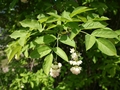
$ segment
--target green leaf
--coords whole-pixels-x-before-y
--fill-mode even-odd
[[[111,67],[111,68],[108,73],[112,76],[110,77],[114,77],[116,73],[116,67],[115,66]]]
[[[53,25],[47,26],[49,27],[45,30],[49,30],[56,27],[58,25],[51,24]]]
[[[45,57],[43,65],[43,69],[46,75],[48,75],[50,70],[50,68],[52,64],[53,59],[53,55],[51,54],[49,54],[49,55]]]
[[[47,21],[49,17],[47,17],[43,14],[40,14],[36,17],[40,20],[37,20],[41,23],[42,23]]]
[[[79,24],[74,22],[70,22],[65,25],[70,28],[71,28],[70,38],[71,40],[81,31],[82,27],[79,27]]]
[[[59,47],[55,47],[54,49],[53,47],[53,51],[64,60],[68,62],[68,58],[65,52]]]
[[[18,59],[21,51],[22,46],[19,45],[18,42],[14,42],[12,43],[11,43],[5,51],[6,51],[9,62],[12,60],[16,53]]]
[[[82,16],[77,16],[77,18],[84,22],[87,22],[87,18]]]
[[[36,20],[28,19],[26,19],[20,22],[20,24],[24,27],[28,27],[33,30],[34,29],[38,29],[41,33],[43,30],[42,25]]]
[[[76,15],[87,11],[92,10],[92,9],[85,7],[77,7],[77,9],[76,7],[74,11],[73,9],[73,12],[69,15],[72,17]]]
[[[100,39],[95,39],[97,40],[98,48],[100,51],[107,55],[112,56],[117,56],[117,52],[115,47],[114,44],[107,39],[103,38],[98,38]]]
[[[99,29],[94,31],[93,30],[92,35],[98,37],[111,38],[116,38],[117,36],[117,34],[113,31],[110,29]]]
[[[94,55],[92,59],[92,60],[94,63],[95,65],[97,61],[97,59]]]
[[[45,45],[44,45],[37,47],[35,50],[30,53],[31,58],[41,58],[45,56],[51,52],[51,48]]]
[[[88,20],[98,21],[109,20],[109,18],[103,16],[99,17],[99,15],[94,13],[90,13],[92,14],[88,14],[87,17]]]
[[[48,17],[42,17],[44,18],[40,18],[38,21],[41,23],[46,22],[48,19]]]
[[[92,19],[98,21],[109,20],[109,18],[102,16],[99,18]]]
[[[76,46],[75,43],[75,41],[70,39],[67,35],[63,35],[62,37],[61,35],[60,42],[61,42],[67,45],[74,47]]]
[[[30,84],[32,88],[34,88],[34,84],[31,80]]]
[[[28,49],[26,49],[24,53],[24,54],[27,59],[29,54],[28,53]]]
[[[30,52],[30,57],[34,59],[34,58],[37,59],[35,58],[40,58],[40,54],[38,53],[37,49],[34,50]]]
[[[120,35],[120,30],[116,30],[115,33],[118,35]]]
[[[21,46],[24,46],[26,44],[27,40],[30,35],[29,33],[27,34],[25,35],[27,36],[20,37],[20,39],[18,41]]]
[[[57,12],[52,13],[54,12],[52,12],[48,12],[50,13],[46,13],[54,17],[59,18],[61,17],[57,14]]]
[[[95,37],[91,35],[87,34],[86,36],[85,34],[85,40],[86,50],[89,50],[95,43]]]
[[[12,0],[12,2],[10,4],[9,8],[12,9],[13,9],[15,5],[18,1],[19,0]]]
[[[56,39],[57,38],[53,35],[45,35],[40,37],[39,37],[36,39],[35,40],[36,43],[41,44],[48,44],[55,41]]]
[[[120,40],[120,30],[116,30],[115,33],[117,34],[117,38],[119,42]]]
[[[9,36],[12,38],[16,39],[20,37],[24,37],[29,33],[27,31],[23,30],[18,30],[20,31],[15,31]]]
[[[70,17],[70,13],[65,11],[62,13],[62,18],[64,18],[70,21],[72,21],[72,18]]]
[[[60,19],[53,17],[50,16],[46,22],[46,23],[50,23],[50,24],[54,22],[56,22]]]
[[[50,53],[51,52],[51,48],[45,45],[38,47],[37,50],[40,55],[40,59],[41,58],[46,55]]]
[[[94,29],[101,28],[105,28],[107,24],[104,22],[97,22],[89,21],[84,24],[82,24],[82,25],[84,29]]]

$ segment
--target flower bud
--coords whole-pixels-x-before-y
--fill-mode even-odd
[[[70,48],[70,53],[74,53],[75,51],[75,49],[73,47],[71,50]]]
[[[58,66],[59,68],[63,66],[62,65],[61,63],[58,63]]]
[[[73,60],[69,61],[70,65],[73,65],[73,61],[71,61]]]

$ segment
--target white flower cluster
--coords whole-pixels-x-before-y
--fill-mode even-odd
[[[62,64],[60,63],[56,63],[58,64],[52,64],[50,71],[50,76],[54,77],[55,79],[58,75],[59,77],[59,74],[61,70]]]
[[[70,65],[72,65],[74,66],[70,68],[70,70],[73,74],[77,75],[81,72],[82,68],[83,67],[78,66],[82,64],[82,62],[83,61],[79,60],[80,54],[77,53],[73,47],[72,49],[70,49],[71,56],[72,60],[69,61]]]
[[[75,67],[75,66],[70,69],[70,70],[73,74],[78,75],[82,69],[81,67]]]

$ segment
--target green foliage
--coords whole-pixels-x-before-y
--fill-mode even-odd
[[[1,11],[0,12],[0,32],[1,32],[0,37],[6,35],[6,39],[1,39],[0,46],[4,42],[7,47],[4,50],[6,53],[5,57],[1,48],[2,52],[0,59],[0,77],[2,77],[0,80],[0,89],[7,90],[89,90],[118,90],[120,85],[119,83],[120,79],[119,69],[120,59],[119,47],[120,45],[120,32],[119,28],[120,28],[118,24],[116,25],[117,29],[112,27],[111,23],[113,18],[107,18],[111,15],[117,14],[117,11],[119,11],[119,4],[118,6],[119,1],[95,0],[50,0],[43,1],[41,0],[29,0],[25,2],[21,0],[16,0],[10,1],[5,0],[0,2],[1,6],[0,7]],[[82,69],[79,75],[75,75],[70,72],[71,67],[75,65],[70,65],[71,58],[72,56],[70,50],[72,48],[74,48],[77,54],[81,53],[79,56],[79,60],[82,60],[83,63],[81,65]],[[50,74],[50,69],[53,62],[56,66],[58,62],[62,63],[61,70],[57,78],[53,79]],[[9,63],[4,64],[4,58],[6,61],[6,56],[9,62]],[[1,27],[3,27],[5,31],[2,31]],[[60,69],[58,67],[52,69]],[[74,67],[78,67],[77,65]]]

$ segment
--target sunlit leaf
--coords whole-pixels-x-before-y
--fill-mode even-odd
[[[46,55],[50,53],[51,52],[51,48],[45,45],[38,47],[37,50],[40,55],[40,59],[41,58]]]
[[[17,57],[18,58],[19,58],[19,54],[20,56],[22,46],[17,43],[19,42],[15,42],[11,43],[5,51],[6,51],[9,62],[12,60],[16,53]]]
[[[62,18],[64,18],[70,21],[72,21],[72,18],[70,17],[70,13],[65,11],[62,13]]]
[[[86,36],[85,34],[85,42],[86,50],[88,50],[94,45],[95,41],[95,37],[91,35],[87,34]]]
[[[26,19],[20,22],[20,24],[24,27],[29,27],[31,29],[38,29],[41,33],[43,30],[42,25],[36,20],[28,19]]]
[[[47,26],[49,27],[45,30],[49,30],[56,27],[58,25],[51,24],[53,25]]]
[[[46,13],[54,17],[59,18],[61,17],[57,14],[52,12],[48,12],[50,13]]]
[[[105,28],[107,24],[104,22],[97,22],[89,21],[83,24],[82,25],[84,29],[94,29],[101,28]]]
[[[61,42],[67,45],[74,47],[76,46],[75,43],[75,41],[70,39],[67,35],[63,35],[62,37],[61,35],[60,42]]]
[[[93,30],[92,35],[98,37],[111,38],[116,38],[117,36],[117,34],[113,31],[109,29],[99,29],[94,31]]]
[[[69,15],[72,17],[76,15],[87,11],[92,10],[92,9],[85,7],[77,7],[77,9],[76,7],[74,11],[73,9],[73,12]]]
[[[29,33],[27,31],[23,30],[18,30],[20,31],[15,31],[9,36],[12,38],[16,39],[20,37],[24,37]]]
[[[43,69],[46,75],[48,75],[50,70],[50,68],[52,64],[53,59],[53,55],[51,54],[49,54],[49,55],[45,57],[43,65]]]
[[[36,49],[30,53],[31,58],[41,58],[45,56],[51,52],[51,48],[45,45],[41,45],[43,46],[36,47]]]
[[[41,44],[48,44],[56,40],[56,37],[53,35],[46,35],[39,37],[36,39],[35,40],[36,43]]]
[[[100,38],[96,40],[98,45],[98,49],[105,54],[109,55],[110,56],[117,56],[117,52],[115,47],[113,43],[108,40],[104,38]]]
[[[68,61],[68,58],[65,52],[59,47],[55,47],[54,49],[53,47],[53,51],[64,60],[67,61]]]

